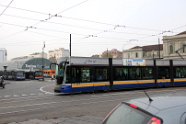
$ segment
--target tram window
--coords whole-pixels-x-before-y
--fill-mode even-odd
[[[74,67],[69,67],[67,68],[66,77],[66,83],[80,83],[81,80],[80,79],[81,75],[80,70],[80,68]]]
[[[132,80],[137,80],[141,79],[141,75],[140,68],[136,67],[130,67],[129,70],[129,79]]]
[[[108,75],[107,68],[96,68],[95,71],[95,80],[98,81],[107,81],[108,80],[108,76],[106,75]]]
[[[169,67],[158,67],[158,78],[161,79],[165,79],[170,78],[169,69]]]
[[[90,69],[88,68],[82,68],[81,71],[81,81],[84,82],[90,82]]]
[[[115,81],[120,80],[127,80],[128,78],[128,69],[126,68],[121,67],[118,67],[114,68],[114,74],[113,72],[114,76],[114,80],[117,80]]]
[[[146,68],[142,68],[142,79],[152,79],[153,77],[153,68],[149,67],[144,67]]]
[[[175,74],[174,72],[175,76],[173,77],[177,78],[181,78],[186,77],[186,67],[176,67],[175,70]]]

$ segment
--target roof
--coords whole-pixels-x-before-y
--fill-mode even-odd
[[[160,45],[160,50],[163,50],[163,44],[157,44],[158,45],[152,45],[144,46],[140,47],[142,46],[136,46],[130,49],[130,50],[135,49],[143,48],[142,49],[142,50],[147,52],[148,51],[154,51],[152,50],[157,51],[159,50],[159,45]]]
[[[130,49],[136,49],[141,48],[143,47],[137,46],[134,47]]]
[[[158,51],[159,50],[159,46],[160,46],[160,50],[163,50],[163,44],[156,44],[158,45],[153,45],[143,46],[142,49],[144,51],[153,51],[151,50]]]
[[[182,32],[176,35],[182,35],[186,34],[186,31],[185,31],[183,32]]]
[[[127,103],[131,103],[137,105],[137,106],[150,112],[151,113],[157,113],[159,111],[168,109],[184,105],[186,105],[186,97],[184,96],[163,96],[159,97],[152,97],[150,98],[154,101],[150,102],[149,101],[147,97],[145,98],[140,98],[131,100]]]

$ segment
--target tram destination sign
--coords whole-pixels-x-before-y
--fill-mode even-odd
[[[146,61],[143,59],[123,59],[123,65],[130,66],[145,66],[146,65]]]

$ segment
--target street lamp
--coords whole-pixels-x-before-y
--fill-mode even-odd
[[[6,71],[8,66],[6,65],[4,65],[3,68],[4,68],[4,72],[3,76],[5,78],[4,76],[6,76]]]
[[[5,72],[8,66],[6,65],[3,66],[4,70]]]
[[[42,72],[43,74],[44,67],[44,54],[45,42],[43,42],[42,55]],[[44,76],[45,75],[43,75],[43,76]],[[44,78],[43,79],[44,81]]]
[[[42,55],[42,69],[44,69],[44,54],[45,42],[43,42]]]

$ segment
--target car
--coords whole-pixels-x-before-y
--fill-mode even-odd
[[[133,99],[128,101],[125,101],[121,103],[112,110],[104,119],[102,124],[186,124],[186,96],[155,96],[151,98],[150,97]]]

